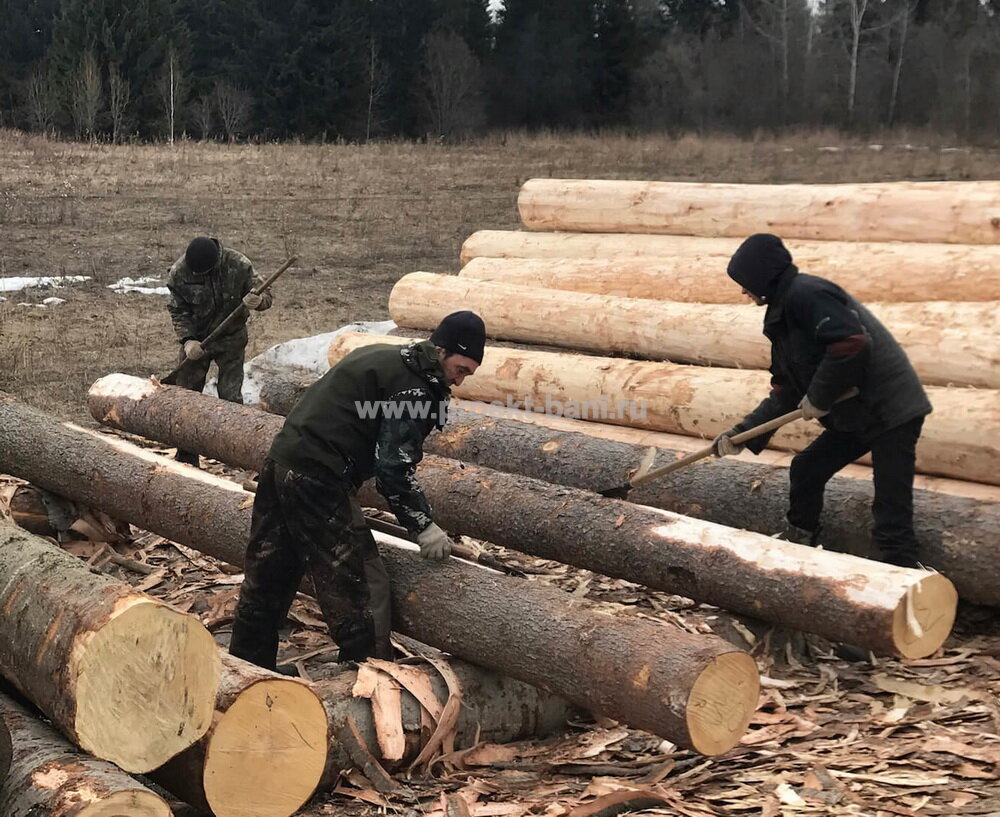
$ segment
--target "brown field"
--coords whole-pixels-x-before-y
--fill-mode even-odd
[[[124,277],[161,276],[194,235],[210,234],[247,253],[264,273],[295,252],[302,260],[279,284],[275,309],[254,318],[249,353],[254,354],[279,341],[332,329],[348,321],[385,318],[389,288],[401,275],[416,270],[455,271],[461,241],[476,229],[517,227],[516,194],[520,183],[533,176],[645,178],[745,182],[813,182],[998,178],[1000,174],[1000,149],[948,149],[948,143],[918,135],[897,134],[879,151],[829,132],[762,140],[514,134],[454,145],[398,143],[363,145],[225,145],[214,143],[111,146],[56,142],[41,137],[0,130],[0,276],[90,275],[91,282],[58,291],[28,290],[0,304],[0,341],[5,352],[0,388],[66,417],[83,419],[83,398],[91,381],[112,370],[144,375],[170,370],[176,349],[162,296],[116,295],[106,285]],[[68,303],[45,309],[16,306],[20,302],[36,303],[55,293]]]

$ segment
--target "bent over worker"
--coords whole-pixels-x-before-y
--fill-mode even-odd
[[[389,579],[355,494],[362,483],[374,475],[376,486],[401,524],[417,539],[423,557],[440,561],[451,553],[450,537],[434,522],[431,508],[414,474],[428,433],[443,426],[450,389],[474,373],[482,361],[486,331],[480,316],[464,310],[445,317],[428,340],[407,345],[376,344],[353,350],[303,393],[276,437],[259,476],[250,537],[244,563],[245,575],[236,609],[230,653],[265,668],[275,668],[279,631],[305,571],[309,571],[323,615],[343,661],[392,657]]]
[[[824,488],[831,477],[846,465],[871,451],[874,487],[872,536],[883,561],[906,567],[918,567],[919,548],[913,525],[913,484],[916,446],[925,416],[933,409],[906,354],[888,330],[858,301],[831,281],[799,272],[783,242],[775,235],[757,233],[744,241],[728,264],[728,274],[758,306],[766,306],[763,332],[772,341],[771,393],[735,427],[718,436],[713,443],[717,457],[738,453],[744,447],[732,443],[731,436],[800,407],[806,419],[817,419],[826,430],[791,461],[790,494],[784,538],[803,544],[820,545]],[[745,444],[755,454],[764,449],[773,432]],[[855,398],[835,402],[854,386],[860,391]]]
[[[204,388],[211,361],[218,365],[218,394],[221,399],[242,404],[245,348],[248,342],[247,322],[248,312],[232,322],[229,328],[206,349],[200,343],[242,303],[250,311],[264,311],[273,304],[270,289],[258,295],[251,290],[264,284],[246,255],[224,246],[216,238],[198,237],[191,241],[184,254],[171,266],[167,285],[171,296],[168,309],[180,345],[179,362],[189,361],[176,375],[176,385],[199,392]],[[178,449],[176,460],[198,465],[198,454]]]

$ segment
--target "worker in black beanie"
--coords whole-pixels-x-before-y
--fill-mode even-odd
[[[388,577],[356,496],[359,486],[371,477],[399,521],[416,540],[425,559],[444,560],[451,552],[451,540],[433,520],[432,511],[415,475],[427,434],[444,425],[450,390],[476,371],[483,359],[486,331],[480,316],[464,310],[445,317],[428,340],[405,345],[373,344],[352,351],[303,393],[274,440],[258,481],[250,539],[244,562],[245,576],[236,610],[230,653],[263,667],[275,669],[279,630],[305,571],[310,572],[319,604],[342,661],[392,657],[390,638],[390,594]]]
[[[820,526],[824,489],[832,475],[869,451],[872,455],[874,492],[872,535],[882,561],[911,568],[919,565],[919,548],[913,525],[913,484],[916,446],[925,417],[933,409],[907,355],[888,330],[858,301],[833,282],[799,272],[781,239],[771,234],[755,234],[744,241],[729,262],[728,273],[754,303],[766,307],[762,330],[772,343],[771,393],[735,427],[719,435],[713,443],[717,457],[738,453],[744,446],[733,443],[730,437],[800,407],[806,419],[817,419],[825,428],[822,434],[793,458],[790,468],[790,500],[784,538],[803,544],[823,544]],[[745,447],[760,454],[774,432],[748,441]],[[853,388],[859,391],[852,399],[836,401]]]

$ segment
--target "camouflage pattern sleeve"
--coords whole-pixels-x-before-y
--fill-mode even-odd
[[[249,293],[251,289],[259,287],[263,285],[264,279],[255,271],[252,263],[247,256],[235,251],[231,251],[237,258],[239,263],[245,272],[246,289],[240,293],[240,297]],[[262,301],[261,305],[257,311],[263,311],[271,307],[273,300],[273,294],[271,288],[265,292],[261,293]]]
[[[185,289],[180,283],[178,277],[180,268],[183,263],[183,257],[172,266],[168,275],[167,287],[170,293],[170,298],[167,308],[170,315],[174,330],[179,342],[183,343],[190,339],[199,339],[195,326],[192,308],[185,296]]]
[[[404,410],[392,417],[388,411],[382,418],[375,448],[375,472],[376,488],[386,501],[401,525],[414,535],[426,529],[432,522],[431,509],[423,490],[416,479],[416,467],[423,457],[423,444],[428,428],[428,421],[420,417],[421,411]],[[402,402],[407,407],[431,401],[430,394],[421,390],[410,390],[396,395],[386,403],[398,405]]]

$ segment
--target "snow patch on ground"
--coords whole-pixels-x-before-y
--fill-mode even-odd
[[[245,364],[245,376],[243,388],[244,404],[251,405],[259,403],[261,383],[257,376],[270,370],[293,367],[320,376],[328,370],[327,351],[334,338],[346,332],[358,332],[372,334],[386,334],[396,328],[396,324],[390,320],[378,322],[363,322],[348,324],[334,331],[310,337],[294,339],[271,347]],[[214,375],[205,386],[204,392],[217,397],[217,379]]]
[[[84,282],[90,280],[90,276],[65,276],[61,277],[51,276],[43,277],[18,277],[0,278],[0,292],[15,292],[30,288],[60,288],[70,284]]]
[[[61,304],[66,303],[66,299],[61,298],[57,297],[49,297],[42,300],[42,305],[47,306],[53,306]]]
[[[155,295],[169,295],[169,289],[165,286],[153,286],[163,284],[160,280],[156,278],[148,277],[135,279],[126,277],[107,287],[120,294],[135,293]]]

